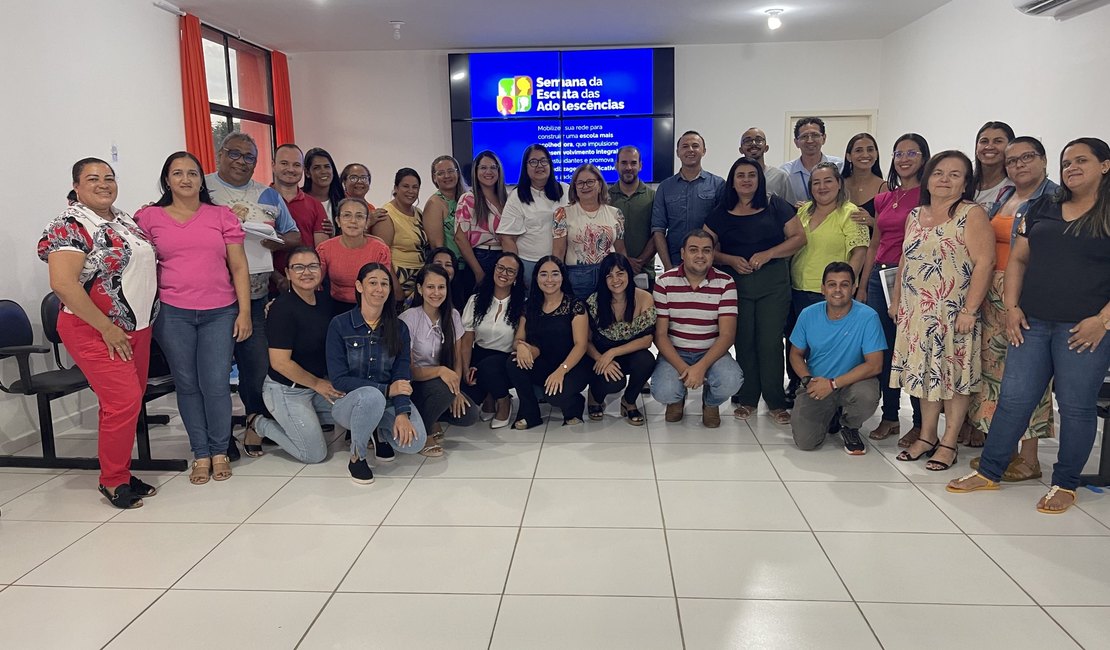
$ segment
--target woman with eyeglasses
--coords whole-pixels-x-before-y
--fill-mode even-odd
[[[875,196],[876,226],[870,241],[861,281],[856,293],[856,299],[870,306],[878,313],[887,343],[883,358],[883,368],[879,377],[882,394],[882,416],[879,425],[869,433],[870,439],[879,441],[900,434],[899,414],[901,389],[890,386],[890,375],[896,331],[895,325],[888,312],[888,298],[884,288],[884,278],[890,277],[889,286],[901,260],[907,219],[912,210],[919,205],[922,175],[930,154],[929,145],[922,135],[907,132],[896,140],[887,179],[890,190]],[[920,400],[911,396],[912,427],[897,443],[905,449],[919,438],[921,427]]]
[[[417,275],[413,306],[402,313],[399,318],[408,326],[412,348],[411,352],[413,403],[423,419],[424,427],[430,436],[420,454],[429,457],[438,457],[444,455],[440,422],[467,427],[478,420],[478,411],[462,391],[462,381],[465,374],[461,349],[463,330],[460,314],[449,304],[450,283],[447,271],[441,266],[428,264]]]
[[[334,236],[339,229],[338,220],[338,203],[345,196],[344,187],[336,171],[336,166],[331,154],[321,148],[311,148],[305,153],[304,162],[305,175],[302,191],[314,198],[322,204],[328,218],[325,224],[325,231],[329,237]]]
[[[119,192],[113,168],[105,161],[86,157],[73,165],[69,206],[45,228],[37,246],[38,257],[48,264],[50,285],[63,307],[57,318],[58,334],[95,393],[99,408],[97,454],[100,464],[99,491],[118,509],[141,508],[143,497],[153,496],[157,490],[130,473],[131,452],[136,436],[136,426],[147,385],[152,322],[158,313],[155,249],[130,216],[113,206]]]
[[[513,349],[515,332],[525,308],[525,292],[522,261],[514,253],[502,252],[491,273],[477,286],[476,293],[467,301],[462,317],[464,331],[461,348],[462,367],[466,370],[465,391],[474,403],[482,405],[481,418],[491,420],[491,428],[498,429],[508,426],[512,403],[509,391],[511,384],[505,371],[506,364]]]
[[[632,426],[644,425],[644,417],[637,407],[640,392],[650,377],[657,360],[650,350],[655,332],[656,314],[653,295],[634,286],[632,266],[623,254],[614,252],[607,255],[600,264],[600,277],[596,290],[586,300],[590,329],[590,339],[587,349],[589,360],[593,362],[588,395],[588,417],[595,421],[603,419],[605,396],[624,390],[620,403],[620,413]]]
[[[423,224],[430,248],[437,249],[444,247],[450,249],[456,262],[455,275],[452,279],[453,293],[469,296],[475,284],[473,270],[468,267],[461,257],[461,253],[454,237],[457,226],[456,214],[458,202],[467,189],[461,177],[457,160],[448,154],[436,158],[431,165],[432,181],[436,190],[426,202],[423,211]]]
[[[503,236],[498,234],[507,195],[501,162],[493,152],[486,150],[475,156],[472,167],[472,190],[463,194],[456,211],[457,224],[453,239],[468,267],[472,269],[476,282],[480,284],[489,274],[495,262],[500,256],[503,249]]]
[[[366,222],[368,218],[369,206],[364,200],[357,198],[344,198],[337,203],[336,212],[341,235],[323,242],[317,246],[320,266],[320,281],[329,280],[333,315],[338,315],[354,308],[356,304],[356,285],[358,272],[365,264],[379,262],[387,269],[391,269],[391,252],[389,246],[378,238],[367,234]]]
[[[428,240],[422,224],[422,214],[416,203],[419,197],[421,182],[419,174],[412,168],[402,168],[396,172],[393,190],[393,197],[384,207],[389,218],[371,225],[371,233],[389,245],[391,250],[392,270],[399,282],[403,299],[409,298],[415,292],[416,276],[425,265],[428,246]]]
[[[531,287],[525,313],[518,325],[512,358],[506,364],[509,378],[516,390],[519,406],[514,429],[522,430],[533,428],[543,424],[534,387],[542,387],[549,403],[562,411],[564,426],[581,424],[585,401],[581,393],[589,381],[591,364],[586,359],[589,337],[589,327],[585,304],[573,296],[565,265],[559,258],[549,255],[539,259],[534,267]]]
[[[627,255],[624,243],[624,218],[620,210],[608,204],[608,192],[606,184],[600,172],[594,165],[587,163],[578,167],[573,174],[568,197],[568,205],[556,209],[553,218],[553,255],[562,259],[567,266],[571,284],[575,297],[583,300],[596,291],[599,284],[599,271],[602,259],[612,252]]]
[[[523,153],[518,183],[506,204],[501,223],[495,232],[505,236],[502,241],[505,250],[519,254],[524,263],[526,276],[530,277],[538,260],[553,253],[553,218],[555,210],[567,204],[568,187],[557,180],[551,156],[547,148],[541,144],[531,144]]]
[[[998,211],[990,220],[995,236],[995,270],[993,280],[981,309],[982,339],[981,353],[983,385],[980,391],[972,395],[967,424],[961,434],[973,446],[980,446],[984,443],[999,402],[999,394],[1005,369],[1008,349],[1004,280],[1013,240],[1017,235],[1018,227],[1033,201],[1045,195],[1054,196],[1059,186],[1047,178],[1047,159],[1043,145],[1035,138],[1023,136],[1012,140],[1005,150],[1005,164],[1008,178],[1014,183],[1014,189],[1004,194]],[[1015,482],[1040,478],[1042,474],[1038,456],[1039,440],[1054,436],[1051,390],[1049,385],[1034,411],[1022,438],[1019,451],[1003,473],[1003,480]],[[978,468],[978,459],[972,459],[972,468]]]
[[[232,473],[227,451],[230,445],[232,409],[229,381],[234,344],[248,339],[252,331],[250,292],[247,259],[243,247],[244,233],[237,216],[226,206],[216,206],[211,200],[198,159],[184,151],[169,155],[160,174],[160,200],[136,213],[136,221],[155,245],[160,264],[158,277],[162,306],[154,331],[174,377],[178,409],[195,457],[189,479],[194,486],[230,478]],[[245,441],[253,446],[261,443],[248,430]]]
[[[1007,174],[1007,170],[1004,164],[1006,146],[1015,138],[1015,132],[1007,123],[998,121],[990,121],[983,125],[976,134],[973,180],[975,192],[974,201],[982,206],[990,218],[1000,209],[1003,192],[1008,192],[1013,185]]]
[[[270,369],[263,386],[263,400],[272,417],[258,416],[251,422],[256,433],[274,441],[284,451],[302,463],[321,463],[327,457],[327,445],[321,425],[334,424],[330,407],[345,394],[334,387],[328,379],[326,359],[326,338],[333,311],[329,294],[317,291],[322,281],[321,265],[318,255],[309,247],[299,247],[291,252],[285,272],[291,290],[281,294],[269,307],[266,324],[268,338]],[[246,445],[247,454],[254,456],[262,455],[261,445]]]
[[[888,182],[883,179],[877,142],[873,136],[868,133],[860,133],[853,136],[847,143],[843,167],[842,175],[849,199],[860,208],[852,217],[855,221],[868,227],[870,232],[875,228],[875,213],[874,198],[880,193],[888,190]]]
[[[366,198],[371,185],[372,178],[369,169],[361,163],[352,163],[344,166],[340,177],[345,197],[362,199],[368,206],[367,233],[371,232],[372,227],[388,219],[388,214],[384,208],[377,208]]]

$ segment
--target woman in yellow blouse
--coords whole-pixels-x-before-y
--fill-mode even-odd
[[[419,197],[421,182],[418,172],[410,168],[402,168],[396,173],[393,191],[393,199],[384,206],[389,218],[371,226],[371,233],[386,242],[391,247],[392,265],[403,291],[403,299],[410,298],[415,287],[415,276],[424,267],[428,245],[428,240],[422,224],[422,213],[415,205]]]

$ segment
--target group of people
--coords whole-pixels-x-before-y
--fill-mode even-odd
[[[747,129],[726,179],[704,170],[705,138],[690,130],[676,142],[681,169],[653,189],[640,180],[640,152],[632,145],[618,150],[618,181],[609,186],[595,165],[581,165],[565,185],[555,178],[549,150],[536,143],[522,153],[519,185],[507,188],[501,161],[489,150],[469,161],[469,187],[455,158],[438,156],[429,168],[435,191],[420,209],[421,173],[401,168],[383,209],[368,203],[370,169],[355,162],[339,171],[328,152],[285,144],[275,150],[272,186],[251,180],[260,153],[250,136],[234,131],[219,144],[216,172],[205,176],[198,160],[186,151],[169,155],[160,174],[161,198],[130,216],[114,207],[117,190],[111,165],[93,158],[76,162],[69,205],[45,230],[37,252],[50,266],[51,286],[65,305],[58,331],[100,399],[101,492],[118,508],[137,507],[157,490],[129,474],[128,465],[153,333],[174,374],[180,412],[195,457],[190,482],[229,479],[234,456],[229,375],[234,361],[246,419],[242,442],[248,456],[263,455],[263,437],[307,464],[327,457],[325,430],[338,424],[350,432],[350,477],[361,484],[374,481],[370,461],[389,462],[397,452],[443,456],[443,423],[526,429],[542,424],[540,400],[560,410],[565,426],[604,418],[606,397],[619,393],[619,414],[634,426],[645,423],[637,402],[642,389],[666,406],[666,422],[682,421],[688,390],[701,388],[703,425],[720,426],[720,405],[732,400],[736,419],[753,418],[761,398],[775,422],[791,426],[797,446],[812,450],[836,433],[850,455],[867,452],[859,428],[882,405],[882,419],[869,438],[898,437],[900,391],[911,395],[913,427],[900,437],[900,462],[927,458],[926,470],[946,470],[956,464],[958,443],[985,447],[971,474],[948,484],[953,492],[993,489],[1001,482],[1040,477],[1036,440],[1052,435],[1052,381],[1060,408],[1060,457],[1040,510],[1061,513],[1074,503],[1078,474],[1095,440],[1095,400],[1110,361],[1110,345],[1101,345],[1110,316],[1110,147],[1096,138],[1075,139],[1061,152],[1062,187],[1048,180],[1044,146],[997,121],[984,125],[977,137],[974,162],[958,150],[931,155],[925,137],[910,132],[895,140],[885,178],[875,137],[859,133],[848,142],[843,160],[823,153],[826,125],[818,118],[802,118],[793,128],[800,157],[777,169],[762,161],[770,146],[762,129]]]

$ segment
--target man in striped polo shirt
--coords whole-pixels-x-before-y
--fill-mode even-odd
[[[728,353],[734,343],[737,323],[737,295],[734,281],[730,276],[713,268],[714,237],[704,230],[695,228],[685,236],[680,251],[682,263],[658,277],[654,292],[657,314],[655,344],[659,352],[659,361],[651,379],[651,393],[656,400],[666,405],[666,422],[677,422],[682,420],[687,389],[703,388],[702,405],[703,425],[714,429],[720,425],[719,406],[739,390],[743,382],[743,374],[738,364]]]

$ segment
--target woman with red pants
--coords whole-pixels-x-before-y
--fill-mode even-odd
[[[147,382],[152,321],[158,309],[155,249],[129,215],[113,207],[118,190],[113,169],[103,160],[88,158],[77,161],[72,170],[73,187],[69,206],[47,226],[38,244],[38,256],[49,264],[50,285],[64,306],[56,324],[61,339],[99,398],[98,455],[101,469],[99,490],[115,508],[129,509],[143,506],[142,498],[155,495],[156,489],[131,475],[129,469],[138,418]]]

